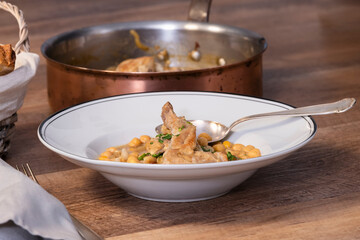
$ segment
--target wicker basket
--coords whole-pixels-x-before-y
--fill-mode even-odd
[[[29,52],[30,46],[29,47],[28,31],[27,24],[25,23],[22,11],[15,6],[6,2],[0,1],[0,8],[6,11],[11,13],[16,19],[18,23],[19,27],[19,41],[15,44],[14,50],[17,56],[21,52]],[[10,145],[10,141],[15,129],[15,123],[17,120],[17,114],[16,112],[9,116],[4,119],[0,119],[0,158],[5,158],[8,152]],[[1,83],[1,76],[0,78],[0,85]]]

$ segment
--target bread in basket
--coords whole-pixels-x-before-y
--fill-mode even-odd
[[[39,60],[39,55],[29,52],[29,43],[27,26],[24,20],[22,11],[15,6],[11,4],[1,1],[0,4],[0,8],[12,14],[16,19],[20,28],[19,35],[20,39],[12,50],[10,43],[6,43],[0,47],[0,71],[1,69],[0,78],[0,158],[4,158],[8,152],[10,144],[10,140],[14,132],[15,123],[17,120],[17,112],[22,105],[26,92],[28,84],[33,76],[35,75]]]

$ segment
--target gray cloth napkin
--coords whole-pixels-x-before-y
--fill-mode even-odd
[[[22,173],[13,168],[0,158],[0,240],[40,239],[44,238],[49,239],[82,240],[72,222],[68,212],[63,204],[57,199],[46,191],[40,186]]]

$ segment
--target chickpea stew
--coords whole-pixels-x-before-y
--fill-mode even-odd
[[[232,143],[228,141],[220,142],[213,144],[208,144],[212,137],[206,133],[202,133],[196,136],[196,126],[187,121],[184,117],[178,117],[174,112],[171,104],[168,102],[163,106],[161,116],[164,122],[161,131],[163,132],[152,138],[146,134],[138,137],[134,137],[128,144],[108,148],[99,156],[99,160],[135,163],[162,164],[185,164],[221,162],[247,159],[261,156],[260,150],[251,145],[245,145],[237,143]]]

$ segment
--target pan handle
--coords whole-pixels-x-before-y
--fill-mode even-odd
[[[208,22],[209,20],[210,8],[211,4],[211,0],[191,0],[191,2],[188,14],[188,20],[191,21],[204,22]]]

